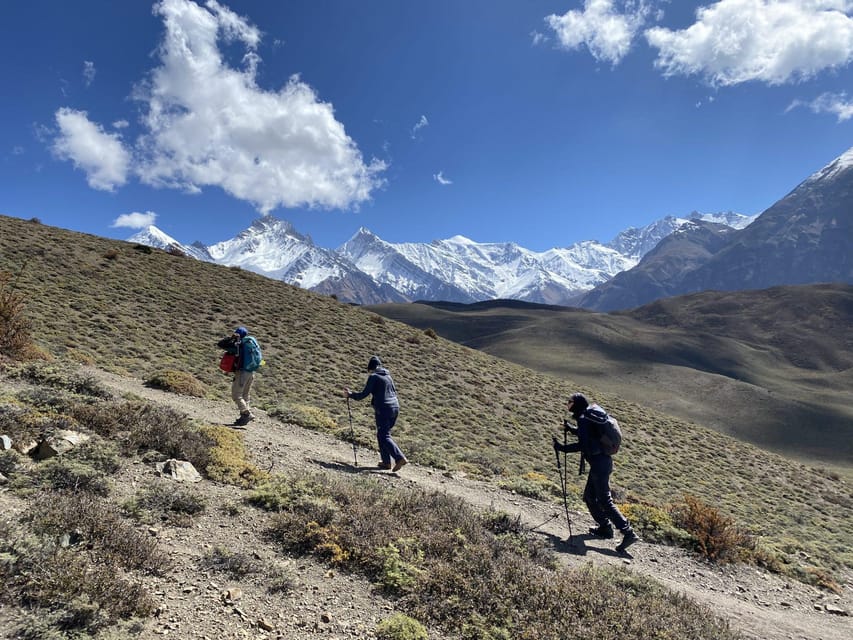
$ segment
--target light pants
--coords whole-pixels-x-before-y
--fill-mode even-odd
[[[239,370],[234,373],[234,379],[232,383],[232,398],[241,414],[250,413],[249,403],[250,397],[250,390],[253,383],[255,374],[251,371]]]

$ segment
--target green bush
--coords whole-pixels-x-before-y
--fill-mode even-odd
[[[204,397],[206,394],[206,387],[191,374],[183,371],[173,370],[164,370],[155,373],[144,382],[145,386],[187,396],[198,397]]]
[[[377,625],[376,634],[378,640],[428,640],[428,635],[426,629],[421,623],[414,619],[403,614],[398,613],[384,619]]]
[[[297,425],[305,428],[330,432],[334,432],[338,427],[337,423],[325,410],[315,406],[296,404],[292,405],[277,407],[270,411],[270,415],[284,422]]]

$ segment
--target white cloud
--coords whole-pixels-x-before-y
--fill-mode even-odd
[[[98,125],[90,121],[86,112],[61,107],[54,115],[60,131],[53,143],[53,151],[59,158],[70,161],[79,169],[85,172],[89,186],[99,190],[112,191],[126,182],[130,163],[130,155],[124,147],[118,134],[107,133]]]
[[[123,129],[128,127],[129,126],[129,122],[127,120],[123,119],[118,119],[120,120],[117,120],[112,123],[112,127],[116,129]]]
[[[701,75],[714,85],[732,85],[753,80],[775,85],[812,77],[823,70],[845,66],[853,59],[853,20],[849,14],[853,11],[853,3],[848,0],[722,0],[697,10],[696,22],[688,28],[675,31],[660,27],[648,29],[645,34],[649,44],[659,50],[656,66],[666,75]]]
[[[830,93],[825,93],[810,101],[795,100],[786,110],[786,112],[799,107],[806,107],[816,114],[825,113],[829,113],[836,116],[838,122],[843,122],[853,117],[853,100],[848,98],[847,94],[842,92],[838,94]]]
[[[650,12],[649,4],[644,0],[628,0],[620,2],[613,0],[585,0],[583,11],[571,10],[562,15],[551,14],[545,18],[546,22],[556,33],[560,46],[569,50],[577,49],[585,45],[596,60],[609,62],[614,65],[618,64],[630,51],[634,38],[646,21]]]
[[[157,214],[151,211],[143,213],[135,212],[127,214],[123,214],[118,216],[110,226],[114,228],[123,227],[135,229],[142,229],[155,224]]]
[[[425,115],[421,115],[420,119],[417,122],[412,129],[411,134],[412,139],[415,139],[418,131],[423,128],[428,126],[429,123]]]
[[[531,32],[532,45],[537,46],[542,44],[548,42],[549,38],[544,34],[535,30]]]
[[[241,17],[216,2],[208,2],[206,9],[188,0],[164,0],[155,7],[155,13],[163,18],[167,32],[159,49],[160,65],[151,72],[149,81],[136,94],[148,106],[143,122],[149,131],[139,139],[140,163],[138,170],[143,183],[181,188],[194,192],[205,186],[216,186],[266,212],[280,206],[311,206],[347,208],[369,199],[372,191],[383,184],[380,174],[387,166],[377,159],[366,163],[354,141],[346,134],[343,124],[335,119],[333,105],[321,101],[313,89],[295,75],[278,91],[266,91],[256,84],[256,70],[260,60],[255,51],[262,34]],[[222,37],[244,47],[243,69],[230,67],[217,46]]]
[[[56,115],[62,131],[53,145],[57,155],[84,169],[93,188],[110,189],[124,183],[129,168],[146,184],[198,192],[205,187],[218,187],[265,213],[279,206],[350,208],[369,199],[373,191],[384,184],[385,163],[375,159],[367,161],[335,116],[333,105],[320,100],[313,88],[294,75],[277,91],[265,90],[257,85],[257,70],[261,61],[256,52],[262,33],[245,19],[214,0],[208,0],[204,7],[189,0],[163,0],[155,5],[153,12],[164,20],[165,35],[157,51],[159,63],[135,89],[134,97],[143,103],[143,134],[135,141],[133,158],[123,149],[118,134],[107,134],[84,113],[62,108]],[[244,57],[238,65],[231,64],[220,49],[221,43],[228,43],[228,53],[241,49]],[[127,121],[117,119],[112,126],[123,129]]]
[[[433,179],[440,184],[444,186],[449,185],[454,183],[443,176],[443,171],[439,171],[438,173],[433,175]]]
[[[96,75],[96,70],[93,62],[89,61],[84,61],[83,75],[84,79],[85,86],[88,87],[93,83]]]

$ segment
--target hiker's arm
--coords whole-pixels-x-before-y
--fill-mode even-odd
[[[374,382],[375,384],[374,376],[370,375],[367,380],[364,389],[360,392],[350,392],[349,397],[355,400],[362,400],[373,392]]]
[[[556,438],[553,438],[553,446],[555,450],[566,453],[577,452],[581,451],[580,443],[578,442],[563,444],[559,442]]]

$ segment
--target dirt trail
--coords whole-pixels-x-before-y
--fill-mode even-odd
[[[478,507],[493,507],[521,517],[522,522],[546,538],[566,563],[573,566],[586,563],[626,565],[633,571],[651,577],[705,605],[748,638],[767,640],[850,640],[853,636],[853,618],[828,612],[827,605],[853,613],[853,584],[846,584],[842,595],[838,596],[749,567],[715,567],[699,561],[681,549],[644,543],[632,546],[630,557],[614,553],[615,541],[590,540],[578,535],[594,524],[585,513],[572,512],[575,545],[567,545],[568,528],[561,507],[505,492],[490,484],[418,465],[416,459],[397,474],[375,470],[376,452],[359,448],[359,468],[354,468],[352,446],[327,435],[283,424],[256,410],[258,418],[242,433],[258,467],[274,470],[323,468],[340,473],[372,474],[382,481],[434,490],[460,497]],[[231,423],[235,413],[232,403],[227,400],[227,381],[223,379],[223,400],[218,401],[180,396],[144,387],[141,381],[110,374],[97,369],[85,370],[117,394],[130,393],[172,407],[206,423],[221,424]],[[390,605],[350,578],[352,602],[336,605],[349,607],[351,620],[338,619],[339,636],[369,637],[368,627],[384,611],[387,616]],[[214,533],[208,525],[177,534],[192,549],[201,533],[216,535],[202,544],[209,549],[219,539],[231,540],[235,537],[257,535],[260,524],[252,522],[255,517],[247,508],[242,530],[230,533],[231,520],[221,518]],[[310,563],[300,563],[301,571],[315,593],[329,591],[330,602],[341,597],[341,589],[330,590],[328,575]],[[307,638],[318,631],[317,623],[302,626]],[[235,489],[216,487],[210,490],[226,493]],[[294,632],[281,637],[304,637]],[[137,475],[150,470],[136,470]]]

